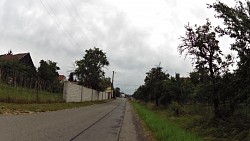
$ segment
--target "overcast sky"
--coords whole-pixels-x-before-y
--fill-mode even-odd
[[[80,59],[84,56],[86,49],[97,47],[103,50],[107,55],[110,65],[105,71],[107,76],[111,77],[113,71],[115,71],[115,87],[120,87],[125,93],[132,94],[139,85],[142,85],[147,72],[160,63],[164,70],[173,75],[178,72],[183,76],[187,76],[189,72],[193,70],[192,64],[189,59],[179,55],[177,51],[177,46],[182,42],[178,39],[186,33],[184,27],[188,22],[192,25],[196,24],[200,25],[205,23],[207,17],[216,25],[220,22],[214,18],[215,12],[211,9],[207,9],[207,3],[212,4],[216,0],[0,0],[0,54],[4,54],[11,50],[15,53],[21,53],[30,52],[31,56],[36,67],[38,67],[40,59],[56,61],[61,69],[59,73],[68,76],[70,72],[75,69],[74,62]],[[229,44],[222,42],[222,50],[228,53]],[[229,4],[234,4],[234,0],[223,0]]]

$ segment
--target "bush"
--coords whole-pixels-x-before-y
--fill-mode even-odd
[[[184,111],[183,107],[176,102],[172,102],[169,107],[169,108],[173,113],[173,114],[177,116],[184,113]]]

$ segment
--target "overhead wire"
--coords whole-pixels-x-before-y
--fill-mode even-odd
[[[62,22],[57,16],[54,11],[49,5],[48,1],[47,0],[43,0],[46,2],[47,6],[46,7],[45,3],[41,0],[40,1],[42,5],[46,10],[47,12],[58,26],[62,28],[63,33],[67,36],[71,44],[79,50],[81,55],[84,55],[81,53],[85,53],[84,52],[81,48],[77,42],[68,31],[67,31]]]
[[[80,34],[84,36],[88,38],[86,39],[91,43],[92,43],[91,39],[92,40],[87,34],[89,33],[85,33],[85,32],[77,19],[72,13],[71,11],[70,13],[69,5],[68,7],[64,0],[61,0],[63,5],[64,6],[66,10],[72,18],[76,23],[80,29],[80,32],[83,34]],[[73,8],[74,10],[74,7]]]
[[[141,86],[140,85],[136,85],[124,84],[116,84],[114,85],[124,86],[137,87]]]
[[[141,85],[137,85],[123,84],[114,84],[117,86],[121,86],[129,88],[124,90],[129,94],[133,94],[131,93],[135,92],[135,89],[132,88],[138,87]]]
[[[84,26],[84,21],[83,21],[81,16],[80,15],[78,11],[75,7],[73,3],[72,4],[71,0],[68,0],[72,8],[74,9],[75,13],[79,20],[82,26],[83,24]],[[84,31],[87,32],[88,35],[90,36],[92,37],[90,37],[93,43],[94,43],[94,39],[92,34],[89,32],[87,31],[89,30]]]
[[[67,31],[59,17],[58,17],[53,9],[50,5],[47,0],[43,0],[46,2],[46,6],[42,0],[40,0],[41,3],[51,17],[59,27],[61,27],[63,32],[69,37],[70,41],[73,46],[78,48],[79,50],[79,51],[83,52],[83,51],[73,36]],[[62,0],[62,3],[66,10],[72,18],[78,25],[82,34],[88,38],[88,41],[92,40],[93,42],[93,38],[92,38],[88,36],[92,36],[91,35],[87,33],[85,33],[80,24],[84,24],[84,23],[78,11],[70,0],[68,0],[72,8],[74,9],[75,13],[76,16],[79,17],[80,23],[79,22],[74,15],[70,12],[69,8],[65,2],[65,1]],[[115,85],[131,87],[137,87],[141,85],[137,85],[121,84],[115,84]],[[132,91],[134,90],[130,90],[128,91]]]

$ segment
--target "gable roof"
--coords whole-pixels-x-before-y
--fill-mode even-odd
[[[0,60],[7,61],[18,61],[18,62],[23,64],[27,66],[29,66],[35,69],[35,68],[34,64],[30,55],[30,53],[20,53],[18,54],[8,54],[0,55]]]
[[[0,55],[0,59],[2,59],[6,61],[10,61],[19,60],[23,58],[24,57],[30,53],[20,53],[18,54],[13,54],[15,55],[9,54]]]
[[[59,75],[58,78],[59,81],[63,81],[67,78],[63,75]]]

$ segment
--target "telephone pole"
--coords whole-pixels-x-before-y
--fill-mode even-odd
[[[114,70],[112,76],[111,89],[111,98],[112,98],[116,97],[114,95],[114,91],[113,93],[114,90],[113,85],[114,87],[113,83],[114,85],[113,81],[114,83]]]

